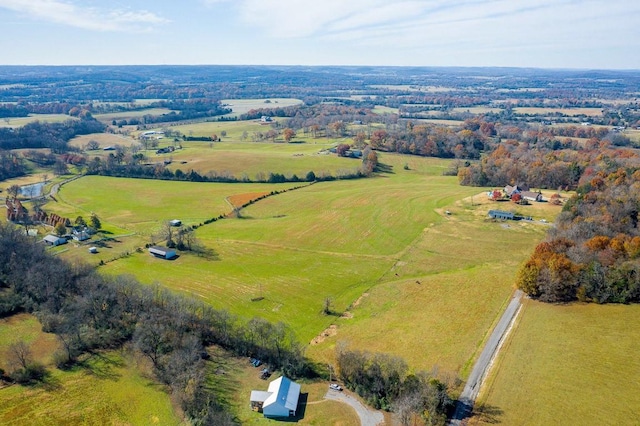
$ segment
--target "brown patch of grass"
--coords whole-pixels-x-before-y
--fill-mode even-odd
[[[240,207],[251,201],[256,200],[261,197],[269,194],[269,192],[255,192],[251,193],[247,193],[232,195],[227,198],[230,203],[235,207]]]

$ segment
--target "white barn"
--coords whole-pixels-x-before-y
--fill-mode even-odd
[[[43,238],[44,242],[49,245],[56,246],[67,243],[67,240],[64,238],[52,235],[48,235]]]
[[[292,381],[286,377],[283,376],[274,380],[270,383],[267,391],[251,391],[251,404],[252,408],[259,410],[267,417],[286,417],[295,416],[300,394],[300,385]]]
[[[173,249],[168,248],[159,246],[151,246],[153,247],[149,247],[149,253],[154,256],[159,258],[170,259],[176,257],[176,251]]]

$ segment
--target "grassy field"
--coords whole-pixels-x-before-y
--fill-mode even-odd
[[[320,151],[330,147],[334,144],[325,140],[320,144],[298,143],[300,144],[238,142],[207,143],[194,142],[184,143],[183,148],[172,153],[158,156],[151,154],[150,160],[158,161],[168,157],[173,159],[169,169],[173,170],[180,169],[184,171],[194,170],[202,174],[212,171],[220,173],[226,172],[238,178],[245,176],[251,179],[256,179],[258,174],[262,173],[266,177],[271,173],[279,173],[289,176],[295,174],[303,179],[309,171],[313,171],[318,176],[325,174],[335,176],[343,171],[355,173],[362,163],[359,159],[346,158]]]
[[[99,143],[101,149],[97,151],[88,151],[87,154],[91,157],[96,156],[108,155],[108,153],[103,152],[102,149],[109,146],[121,145],[127,147],[136,144],[140,144],[140,141],[134,139],[129,137],[118,134],[103,133],[84,135],[78,136],[69,141],[69,146],[77,148],[84,149],[89,141],[93,140]]]
[[[27,117],[13,118],[9,118],[8,121],[4,119],[0,121],[0,127],[12,127],[12,128],[25,126],[27,124],[37,121],[52,123],[63,122],[69,120],[77,120],[77,118],[72,117],[66,114],[31,114]]]
[[[147,109],[127,111],[110,113],[100,114],[95,114],[94,118],[105,123],[110,124],[114,120],[127,120],[133,118],[140,118],[146,115],[150,115],[157,116],[170,113],[172,110],[165,108],[147,108]]]
[[[557,108],[535,107],[517,107],[512,109],[515,114],[542,115],[561,114],[571,116],[579,116],[583,115],[591,117],[598,117],[602,115],[602,108]]]
[[[294,105],[303,104],[302,100],[291,98],[270,98],[266,99],[224,99],[220,102],[227,107],[232,109],[232,113],[226,115],[230,116],[238,116],[246,113],[253,109],[270,108],[281,108]]]
[[[593,304],[550,305],[526,300],[519,319],[498,360],[481,395],[476,415],[470,424],[493,424],[497,422],[504,424],[533,425],[608,425],[637,424],[640,411],[640,358],[638,354],[640,338],[640,306],[609,305],[601,306]]]
[[[33,315],[20,314],[0,321],[0,365],[6,364],[6,350],[10,344],[19,339],[31,344],[34,359],[46,365],[51,374],[42,385],[26,387],[15,385],[0,388],[0,423],[4,425],[47,424],[94,424],[178,425],[182,422],[175,414],[168,396],[159,386],[141,375],[134,362],[126,356],[115,352],[92,356],[85,360],[83,366],[67,371],[58,370],[51,363],[51,355],[57,346],[55,336],[40,331],[40,325]]]

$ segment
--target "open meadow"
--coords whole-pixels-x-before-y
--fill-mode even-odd
[[[243,209],[240,218],[229,218],[198,228],[197,237],[216,254],[208,259],[185,253],[171,263],[156,259],[145,253],[135,253],[108,264],[102,270],[111,273],[132,273],[146,283],[156,282],[247,318],[257,315],[290,325],[302,341],[309,342],[333,325],[338,327],[338,336],[310,348],[309,354],[321,361],[331,361],[336,340],[352,341],[353,346],[391,352],[405,357],[413,368],[428,369],[437,364],[459,374],[467,366],[510,293],[516,267],[543,236],[543,224],[503,224],[486,221],[486,213],[493,205],[480,202],[487,197],[476,188],[458,186],[456,177],[442,176],[450,161],[390,154],[381,155],[381,161],[392,171],[373,178],[347,181],[322,182],[270,197]],[[128,238],[150,237],[162,220],[178,218],[189,224],[232,211],[224,198],[285,188],[293,184],[280,185],[192,183],[85,177],[62,188],[57,213],[71,215],[77,212],[95,212],[105,222],[136,234]],[[538,218],[552,216],[546,203],[522,208]],[[335,315],[322,315],[321,310],[326,297],[330,297]],[[406,330],[394,339],[380,339],[383,334],[401,326]],[[424,341],[429,342],[429,355],[416,356],[424,352]],[[358,307],[353,306],[364,293],[369,294]]]
[[[31,114],[27,117],[6,118],[0,121],[0,127],[8,127],[13,128],[25,126],[27,124],[38,121],[42,122],[53,123],[57,123],[64,122],[68,120],[77,120],[77,118],[70,116],[66,114]]]
[[[42,333],[40,324],[35,317],[25,314],[19,314],[6,319],[0,319],[0,367],[7,369],[8,357],[7,348],[19,339],[30,345],[34,361],[44,364],[50,373],[43,383],[31,386],[11,385],[0,387],[0,424],[16,426],[30,424],[139,424],[175,426],[182,423],[175,413],[169,397],[162,387],[143,375],[135,361],[124,353],[110,352],[88,356],[79,366],[67,371],[56,369],[52,362],[52,356],[58,345],[54,334]]]
[[[640,410],[640,359],[638,355],[640,336],[640,305],[603,305],[589,304],[551,305],[526,299],[520,317],[505,344],[481,393],[475,416],[470,421],[470,425],[496,424],[541,425],[607,425],[638,424]]]
[[[289,106],[302,104],[304,102],[300,99],[286,98],[269,98],[267,99],[225,99],[221,100],[221,104],[228,108],[232,108],[232,112],[226,115],[236,117],[255,109],[268,108],[283,108]]]

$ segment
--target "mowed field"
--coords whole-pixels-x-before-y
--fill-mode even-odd
[[[18,385],[0,387],[0,424],[20,426],[30,424],[55,425],[68,424],[118,424],[175,426],[181,424],[179,417],[175,415],[169,396],[161,387],[142,375],[133,361],[117,352],[95,354],[85,360],[82,367],[77,367],[69,371],[58,370],[52,363],[52,355],[58,346],[55,336],[41,331],[41,327],[36,318],[24,313],[0,320],[0,368],[8,368],[7,349],[14,341],[23,340],[32,347],[33,359],[45,365],[50,374],[43,384],[26,387]]]
[[[415,368],[430,369],[435,363],[457,372],[468,363],[510,293],[515,269],[543,235],[544,226],[511,226],[484,222],[489,205],[478,204],[478,189],[458,186],[456,177],[441,176],[450,163],[444,160],[385,154],[380,159],[394,171],[369,179],[318,183],[263,200],[243,210],[241,218],[220,221],[198,228],[196,236],[216,253],[209,260],[186,253],[173,262],[162,261],[140,252],[108,264],[102,269],[111,273],[133,273],[146,283],[157,282],[247,318],[257,315],[291,325],[302,341],[309,342],[331,324],[339,326],[338,336],[309,349],[309,353],[321,360],[331,359],[336,339],[348,339],[358,346],[393,352],[407,358]],[[225,197],[288,187],[247,184],[207,184],[87,177],[64,186],[60,193],[61,203],[69,203],[76,211],[96,212],[103,221],[146,236],[159,227],[159,221],[178,217],[188,224],[231,211]],[[383,332],[403,323],[409,335],[399,335],[397,340],[379,339]],[[326,316],[321,313],[324,298],[331,297],[336,316]],[[432,356],[419,356],[429,335],[433,342]],[[369,293],[359,307],[346,312],[365,293]],[[415,323],[429,324],[430,318],[439,324],[421,328]],[[470,194],[477,198],[474,206],[469,201]],[[431,302],[432,310],[420,309]],[[454,306],[459,316],[450,315]],[[442,213],[451,208],[451,217]],[[504,250],[511,254],[505,261]]]
[[[361,165],[361,159],[339,157],[335,154],[321,153],[321,151],[335,145],[323,139],[323,143],[299,143],[293,144],[262,142],[230,142],[212,143],[191,142],[183,143],[183,148],[168,154],[148,154],[151,162],[171,158],[172,164],[167,167],[174,171],[179,169],[185,172],[192,170],[205,174],[210,171],[214,171],[220,174],[227,172],[239,179],[245,176],[251,179],[256,179],[261,172],[265,178],[271,173],[279,173],[288,176],[295,174],[303,179],[309,171],[313,171],[318,177],[324,174],[334,176],[342,172],[355,173]]]
[[[220,102],[227,107],[232,109],[232,113],[226,115],[230,116],[238,116],[246,113],[253,109],[285,107],[294,105],[303,104],[302,100],[291,98],[270,98],[266,99],[224,99]]]
[[[68,120],[77,120],[77,118],[70,116],[66,114],[31,114],[27,117],[8,118],[8,121],[4,119],[0,121],[0,127],[10,127],[12,128],[25,126],[27,124],[38,121],[52,123],[64,122]]]
[[[640,420],[640,358],[638,354],[640,344],[640,305],[600,305],[590,304],[552,305],[526,300],[522,312],[495,365],[485,388],[481,393],[476,415],[469,424],[477,425],[501,423],[519,425],[636,425]]]

